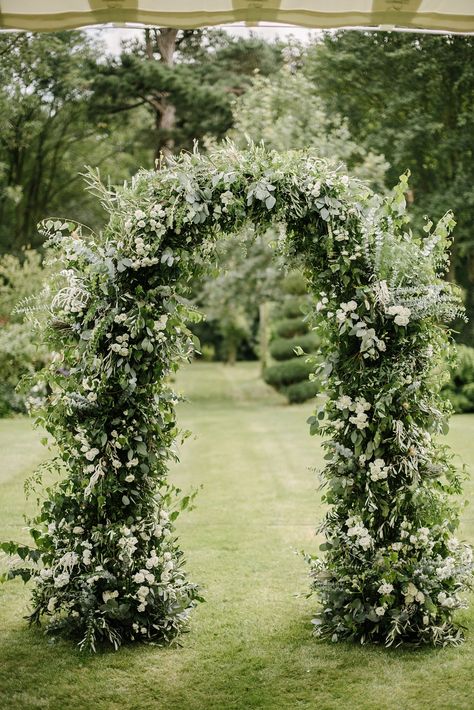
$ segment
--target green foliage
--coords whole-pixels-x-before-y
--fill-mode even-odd
[[[466,305],[470,322],[455,324],[462,333],[456,338],[473,345],[474,304],[473,269],[474,242],[472,236],[472,224],[474,220],[474,164],[472,157],[474,150],[474,38],[466,36],[438,35],[391,32],[347,32],[325,33],[324,41],[315,43],[304,60],[305,74],[328,108],[328,114],[337,113],[344,117],[353,138],[358,144],[385,156],[390,166],[386,173],[387,185],[392,185],[406,168],[411,170],[410,211],[416,229],[421,230],[425,214],[438,218],[449,209],[453,209],[457,224],[449,279],[458,281],[466,290]]]
[[[320,344],[320,340],[316,334],[312,332],[299,336],[287,338],[277,338],[273,340],[270,345],[270,354],[275,361],[286,360],[294,357],[295,353],[295,350],[298,346],[308,353],[314,352]]]
[[[63,271],[51,282],[50,316],[45,334],[61,359],[61,368],[53,361],[39,379],[51,386],[37,420],[52,435],[58,455],[50,466],[68,473],[50,489],[30,529],[38,564],[32,560],[15,572],[34,576],[32,622],[51,616],[49,630],[79,635],[81,647],[95,650],[102,640],[117,648],[124,640],[172,641],[183,629],[199,594],[187,579],[172,523],[182,507],[166,480],[169,463],[176,460],[176,395],[170,390],[169,377],[193,354],[194,342],[186,323],[199,317],[186,299],[192,277],[204,273],[212,263],[215,243],[222,233],[234,233],[251,221],[261,233],[277,223],[285,225],[284,241],[287,260],[302,267],[311,292],[318,300],[313,313],[325,346],[321,372],[326,381],[327,402],[310,420],[311,432],[321,429],[326,435],[325,501],[330,507],[322,527],[326,536],[324,560],[310,560],[313,582],[323,604],[317,614],[318,634],[327,638],[378,642],[444,645],[460,643],[462,634],[452,618],[472,577],[472,550],[454,538],[459,512],[451,496],[461,492],[460,478],[447,448],[436,440],[447,424],[439,395],[439,365],[450,339],[441,324],[460,312],[458,294],[442,278],[452,219],[448,216],[422,239],[406,230],[402,181],[389,200],[379,199],[365,186],[304,151],[279,154],[255,146],[241,153],[230,143],[208,155],[184,154],[159,172],[142,172],[116,193],[94,184],[111,218],[101,235],[92,234],[69,221],[49,220],[44,226]]]
[[[308,381],[311,374],[314,378],[315,364],[314,358],[304,356],[316,352],[320,345],[320,338],[310,328],[310,323],[307,314],[311,307],[311,300],[308,294],[308,285],[303,275],[298,270],[293,270],[284,279],[281,286],[285,296],[281,304],[275,305],[274,312],[287,317],[273,323],[274,338],[271,342],[269,350],[272,357],[277,363],[265,369],[264,374],[265,381],[283,393],[290,403],[299,403],[315,396],[321,386],[315,381]]]
[[[306,334],[308,330],[308,324],[303,315],[299,317],[285,318],[274,323],[273,327],[275,335],[279,338],[285,338],[292,339],[300,335],[301,336]]]
[[[256,142],[263,141],[267,148],[281,150],[312,149],[317,157],[331,160],[336,165],[344,163],[352,174],[369,181],[375,189],[380,189],[383,184],[385,171],[388,166],[383,157],[367,150],[354,140],[349,130],[347,119],[343,118],[343,114],[328,110],[315,85],[304,75],[303,71],[287,64],[277,72],[267,76],[258,73],[253,79],[251,87],[237,99],[234,108],[234,127],[229,135],[243,147],[248,137]]]
[[[474,348],[463,345],[457,345],[456,352],[455,361],[451,369],[449,382],[444,386],[443,391],[444,396],[449,400],[455,412],[474,412]]]
[[[25,318],[24,309],[38,320],[42,317],[36,309],[40,307],[35,298],[51,270],[44,268],[41,255],[32,249],[23,251],[20,259],[12,254],[0,256],[0,417],[16,412],[25,412],[24,394],[17,389],[22,379],[33,375],[45,366],[49,356],[48,348],[32,340],[32,329],[31,322]],[[24,391],[28,394],[30,388],[26,386]]]
[[[288,400],[289,404],[299,404],[314,398],[319,392],[321,388],[319,381],[311,381],[306,379],[299,382],[294,382],[281,390]]]
[[[264,377],[267,384],[280,387],[304,380],[308,380],[309,375],[314,372],[315,367],[313,362],[307,362],[307,358],[303,356],[289,359],[271,366],[265,370]]]
[[[216,248],[217,274],[209,274],[193,283],[194,301],[206,317],[206,323],[193,328],[203,344],[213,344],[221,359],[233,364],[242,352],[255,356],[256,337],[259,315],[259,304],[272,298],[279,288],[281,272],[271,244],[274,235],[271,231],[258,236],[249,228],[228,239],[224,239]]]
[[[246,90],[255,71],[265,74],[275,73],[281,63],[280,44],[264,42],[256,37],[236,38],[220,30],[187,30],[181,31],[165,28],[147,31],[133,42],[125,44],[119,57],[112,57],[97,67],[93,82],[94,110],[99,117],[125,115],[135,126],[135,142],[149,154],[143,165],[152,165],[163,150],[169,152],[192,149],[194,141],[212,137],[222,139],[232,124],[232,99]],[[145,131],[139,118],[133,116],[138,113],[145,116]],[[170,120],[162,120],[166,114]]]
[[[77,218],[95,223],[100,222],[104,213],[88,193],[78,189],[81,182],[80,174],[91,160],[118,182],[138,168],[140,158],[135,154],[126,155],[126,134],[119,131],[116,122],[92,116],[90,112],[90,85],[102,53],[102,47],[79,32],[72,31],[53,34],[1,34],[0,39],[1,70],[0,77],[0,252],[13,251],[18,253],[22,246],[29,245],[36,247],[41,245],[36,226],[38,221],[48,215],[65,209]]]

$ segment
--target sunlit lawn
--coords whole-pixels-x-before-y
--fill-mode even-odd
[[[182,648],[130,647],[93,657],[81,655],[70,642],[49,642],[40,631],[27,629],[22,618],[28,606],[28,589],[15,582],[0,590],[0,708],[11,710],[48,709],[55,710],[145,710],[149,709],[204,710],[311,708],[319,710],[342,709],[458,710],[474,708],[474,611],[459,617],[468,627],[466,645],[453,650],[397,651],[317,642],[311,635],[311,617],[315,601],[304,596],[308,586],[305,564],[294,550],[317,550],[313,529],[322,512],[314,469],[322,465],[320,442],[308,436],[305,421],[312,406],[289,407],[258,380],[256,365],[246,364],[231,368],[218,365],[196,364],[186,369],[179,378],[179,387],[192,400],[180,407],[181,423],[196,434],[183,446],[181,463],[172,473],[173,481],[185,489],[203,484],[195,510],[180,517],[178,529],[187,557],[190,577],[201,584],[207,601],[193,613],[191,633],[182,639]],[[34,501],[25,503],[22,483],[45,453],[26,419],[0,421],[1,468],[0,473],[0,539],[25,539],[22,515],[32,509]],[[468,464],[474,455],[474,416],[454,417],[449,441]],[[463,535],[474,543],[474,512],[467,507],[463,520]],[[466,486],[466,496],[474,498],[474,485]]]

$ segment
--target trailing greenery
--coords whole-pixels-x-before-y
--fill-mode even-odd
[[[25,564],[11,568],[10,576],[34,577],[32,622],[48,616],[50,630],[78,635],[82,648],[95,649],[102,639],[116,647],[126,640],[170,641],[182,630],[199,594],[184,573],[182,553],[173,531],[175,493],[166,482],[168,464],[176,458],[176,400],[168,378],[194,352],[187,321],[196,317],[186,299],[188,281],[211,263],[216,240],[252,221],[261,231],[277,223],[286,226],[281,240],[288,262],[301,264],[312,293],[319,298],[314,314],[325,344],[326,407],[310,419],[312,432],[322,427],[327,436],[326,501],[331,506],[324,523],[326,559],[311,561],[314,584],[323,603],[318,613],[318,634],[337,640],[347,638],[386,643],[458,643],[463,636],[452,617],[472,576],[472,550],[455,539],[458,511],[450,496],[462,488],[449,451],[435,440],[446,421],[433,372],[449,342],[443,323],[459,313],[459,296],[442,278],[453,219],[449,214],[422,238],[406,230],[404,178],[390,200],[377,199],[366,186],[314,157],[310,152],[268,153],[260,146],[241,152],[229,144],[205,157],[196,152],[172,161],[160,172],[140,172],[130,185],[113,194],[95,182],[111,220],[99,236],[65,220],[48,221],[44,227],[63,269],[45,295],[49,311],[47,337],[59,354],[39,379],[51,387],[37,421],[52,435],[58,453],[49,466],[67,474],[48,494],[30,528],[35,547],[5,543],[3,550],[20,556]]]
[[[456,346],[456,356],[450,370],[450,379],[445,385],[442,392],[452,405],[455,412],[474,412],[474,348],[460,344]]]

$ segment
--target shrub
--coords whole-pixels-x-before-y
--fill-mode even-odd
[[[305,353],[311,353],[317,350],[320,342],[318,336],[312,332],[304,335],[286,339],[287,338],[278,338],[272,341],[270,348],[270,354],[272,358],[278,361],[288,360],[295,357],[295,348],[299,346],[302,348]]]
[[[281,305],[280,310],[280,314],[282,318],[297,318],[301,319],[304,314],[304,306],[307,305],[299,296],[289,296]]]
[[[302,403],[316,396],[316,395],[320,390],[320,383],[316,381],[305,380],[300,382],[294,383],[283,389],[283,392],[287,398],[290,404]]]
[[[278,363],[267,368],[264,373],[264,378],[266,383],[276,387],[282,387],[293,384],[302,380],[306,381],[309,376],[315,370],[313,362],[308,362],[305,356],[297,357]]]
[[[292,338],[296,336],[306,334],[308,330],[308,326],[303,316],[296,318],[286,318],[275,322],[273,328],[276,336],[286,338]]]
[[[16,389],[22,378],[28,375],[32,375],[45,366],[48,356],[47,350],[43,345],[40,349],[33,341],[31,333],[31,325],[26,323],[11,323],[0,327],[0,418],[12,413],[25,411],[24,398]]]

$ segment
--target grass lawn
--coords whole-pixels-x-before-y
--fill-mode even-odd
[[[193,613],[191,633],[182,638],[182,647],[163,649],[141,645],[95,656],[82,656],[70,642],[46,640],[41,631],[27,629],[22,618],[28,608],[28,588],[16,581],[0,589],[0,709],[11,710],[49,709],[54,710],[232,710],[306,708],[317,710],[434,710],[472,710],[474,706],[474,611],[463,613],[460,618],[468,627],[466,643],[458,649],[406,651],[319,642],[312,637],[311,616],[316,602],[303,596],[308,587],[306,566],[294,549],[317,550],[313,529],[322,511],[313,468],[321,468],[322,456],[319,440],[309,437],[305,422],[312,405],[290,407],[259,381],[255,364],[230,367],[198,363],[183,370],[177,386],[192,400],[180,406],[181,423],[195,433],[182,448],[181,464],[172,471],[173,481],[185,489],[203,484],[195,510],[180,517],[178,527],[191,578],[201,584],[207,601]],[[0,539],[24,539],[22,514],[31,511],[33,502],[25,503],[22,486],[35,464],[45,455],[27,419],[0,420],[2,463],[0,474]],[[468,464],[474,456],[474,414],[454,417],[448,441]],[[462,534],[474,543],[474,514],[471,506],[465,510]],[[466,486],[467,498],[474,499],[473,483]]]

